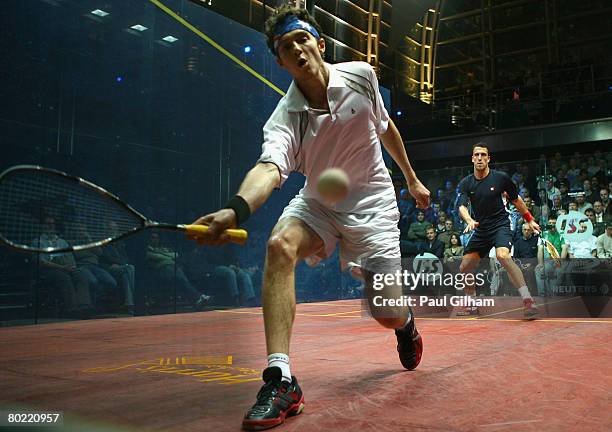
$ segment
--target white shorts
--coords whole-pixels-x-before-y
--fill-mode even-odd
[[[339,241],[340,247],[340,258],[342,269],[349,268],[354,276],[361,277],[361,266],[376,273],[384,271],[374,266],[383,262],[387,272],[393,269],[401,269],[401,254],[399,244],[400,232],[398,228],[399,214],[397,207],[368,214],[342,213],[333,211],[313,199],[306,199],[299,195],[292,199],[279,218],[294,217],[301,220],[318,234],[324,242],[324,246],[317,252],[305,259],[310,266],[315,266],[320,261],[330,256]]]

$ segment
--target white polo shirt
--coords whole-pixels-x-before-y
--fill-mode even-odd
[[[343,169],[349,176],[351,184],[349,195],[342,202],[328,208],[338,212],[369,214],[397,208],[395,193],[391,179],[383,160],[379,137],[387,130],[389,118],[381,97],[375,72],[369,64],[364,62],[349,62],[333,65],[325,63],[329,71],[327,94],[330,111],[312,109],[296,84],[292,82],[286,94],[279,102],[275,110],[263,128],[264,138],[261,156],[257,162],[273,162],[279,169],[282,185],[293,170],[305,175],[306,183],[299,193],[303,198],[316,199],[321,205],[326,205],[315,189],[318,175],[327,168],[336,167]]]
[[[592,251],[597,249],[597,238],[592,235],[583,240],[569,242],[569,252],[574,255],[575,258],[593,258]]]

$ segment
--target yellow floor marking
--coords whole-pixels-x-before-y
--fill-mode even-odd
[[[519,318],[514,319],[506,318],[446,318],[442,317],[438,318],[430,317],[420,317],[416,320],[449,321],[488,321],[511,322],[520,322],[527,320]],[[612,319],[599,319],[577,318],[573,319],[553,318],[545,318],[541,319],[530,320],[536,322],[568,323],[597,323],[612,324]]]
[[[356,305],[360,303],[356,301],[351,304],[339,303],[300,303],[297,305],[302,306],[311,306],[338,307],[356,307]]]
[[[524,319],[518,318],[514,319],[502,318],[472,318],[474,317],[467,318],[433,317],[417,317],[416,320],[428,320],[463,321],[491,321],[510,322],[525,321]],[[567,323],[595,323],[612,324],[612,319],[598,319],[578,318],[572,319],[552,318],[532,320],[538,322]],[[366,316],[361,314],[363,311],[351,311],[345,313],[361,313],[358,315],[350,316],[338,314],[306,314],[296,313],[296,316],[315,317],[351,318],[362,318]],[[215,312],[256,315],[263,315],[263,312],[255,312],[235,310],[215,310]]]
[[[500,315],[505,314],[509,312],[520,311],[524,308],[520,307],[518,308],[509,309],[507,310],[490,314],[484,315],[480,317],[475,317],[475,319],[480,319],[492,316]],[[555,301],[548,301],[544,304],[540,303],[540,304],[536,303],[537,306],[544,306],[571,301],[580,298],[578,295],[577,297],[573,297],[559,300]]]
[[[333,314],[314,314],[296,313],[296,316],[317,317],[327,317],[350,318],[359,318],[362,316],[350,316],[342,315],[344,313]],[[214,310],[214,312],[229,313],[240,314],[259,315],[263,315],[262,311],[255,312],[250,311],[234,310],[224,310],[220,309],[218,310]],[[362,312],[360,311],[352,311],[348,312],[343,312],[345,313],[349,313]]]

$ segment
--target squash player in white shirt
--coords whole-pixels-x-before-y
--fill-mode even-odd
[[[382,158],[381,141],[404,174],[410,193],[422,208],[429,206],[430,193],[417,178],[410,164],[400,135],[384,107],[375,73],[369,64],[362,62],[343,63],[332,65],[324,62],[325,43],[319,25],[305,10],[283,7],[267,23],[268,45],[276,57],[276,62],[293,76],[293,82],[263,128],[264,138],[261,157],[245,177],[237,193],[224,208],[200,218],[194,223],[209,225],[208,233],[199,241],[209,244],[222,244],[228,240],[222,230],[238,226],[265,202],[274,190],[280,188],[292,171],[301,172],[307,178],[304,187],[285,209],[269,238],[263,279],[262,296],[268,365],[263,374],[264,385],[258,394],[256,404],[244,415],[243,428],[250,430],[266,429],[282,423],[287,416],[299,414],[304,406],[304,396],[289,366],[289,347],[296,306],[294,283],[294,268],[304,258],[310,265],[328,256],[339,241],[341,263],[366,279],[366,292],[372,294],[373,273],[394,272],[401,269],[398,228],[399,214],[393,185]],[[380,324],[397,332],[399,358],[406,369],[414,369],[421,360],[422,342],[409,307],[385,309],[371,314]],[[330,167],[341,168],[348,174],[351,186],[347,198],[334,205],[329,205],[318,195],[316,184],[319,173]],[[387,292],[401,295],[401,287],[394,286]]]

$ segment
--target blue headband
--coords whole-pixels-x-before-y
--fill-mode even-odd
[[[289,15],[284,21],[278,24],[275,28],[273,40],[274,40],[274,49],[276,54],[278,54],[278,43],[281,37],[285,34],[298,29],[304,30],[310,33],[318,40],[321,38],[316,28],[307,22],[300,20],[297,16],[293,15]]]

